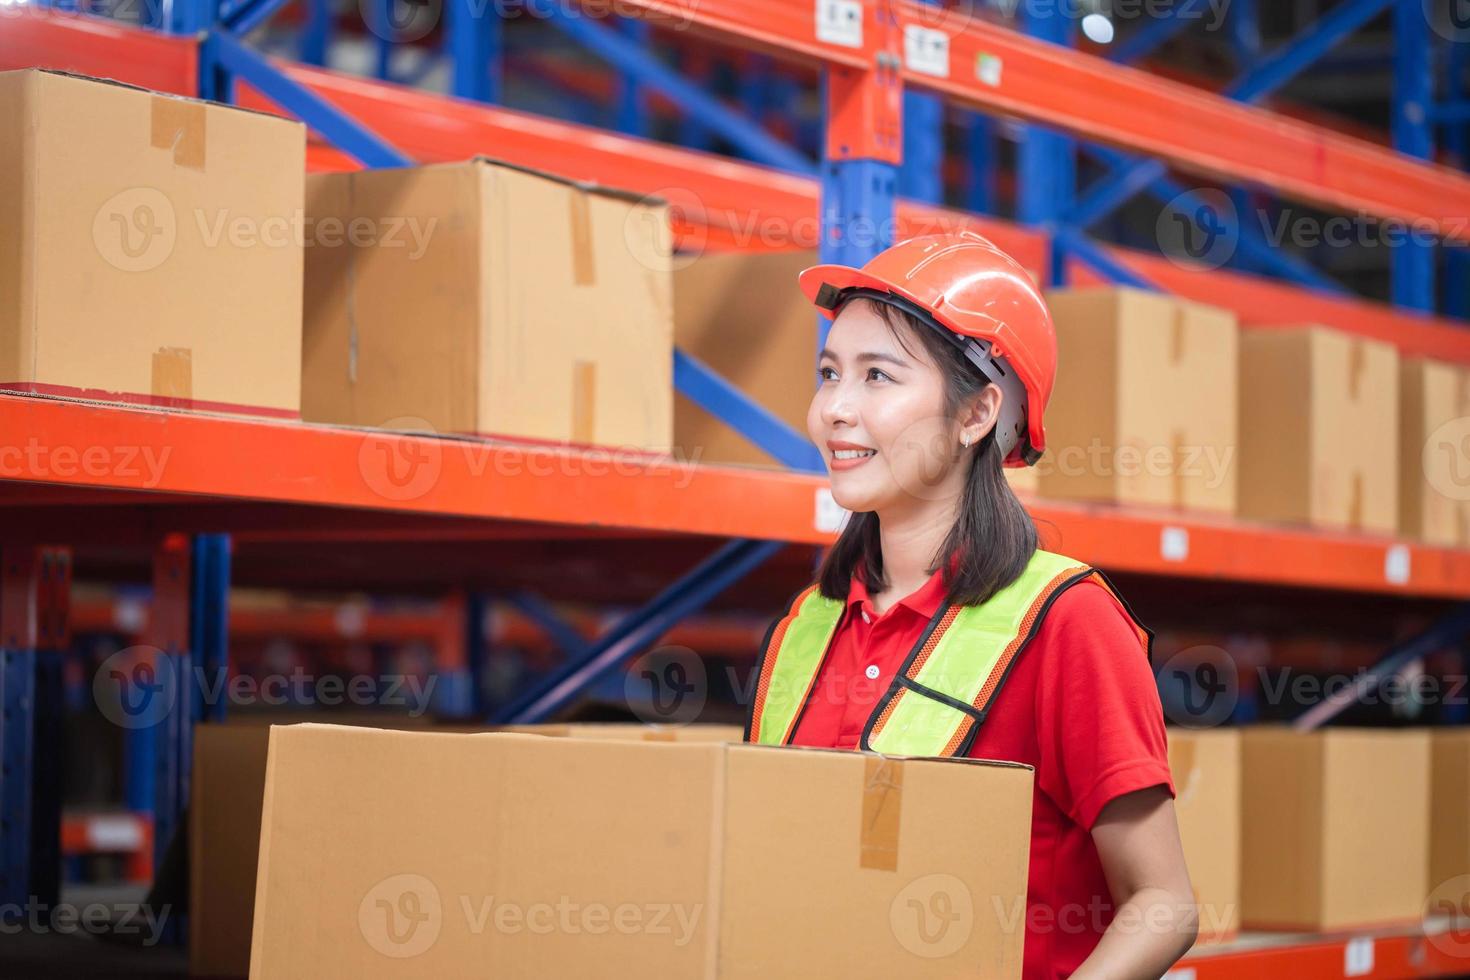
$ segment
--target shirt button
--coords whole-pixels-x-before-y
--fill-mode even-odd
[[[876,665],[869,665],[865,670],[865,676],[869,679],[877,679],[880,673],[879,667]]]
[[[862,618],[865,623],[871,623],[871,618],[869,614],[866,610],[862,610],[861,613]]]

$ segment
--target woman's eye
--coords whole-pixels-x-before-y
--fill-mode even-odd
[[[818,370],[819,379],[823,381],[835,379],[836,375],[835,369],[828,367],[823,367]]]
[[[868,374],[869,380],[878,380],[891,381],[892,379],[882,371],[876,368],[870,368]]]

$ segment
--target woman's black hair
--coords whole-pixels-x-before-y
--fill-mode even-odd
[[[1038,534],[1034,522],[1006,481],[994,426],[969,455],[968,470],[955,522],[927,570],[931,575],[943,565],[943,580],[949,605],[980,605],[1021,575],[1038,546]],[[888,586],[883,564],[877,512],[855,512],[825,556],[818,572],[819,591],[827,598],[845,600],[854,574],[860,575],[871,593],[883,592]],[[961,406],[991,383],[970,364],[960,349],[910,313],[875,299],[868,299],[905,351],[914,354],[905,338],[916,338],[943,373],[946,413],[956,419]],[[958,558],[952,568],[943,556]]]

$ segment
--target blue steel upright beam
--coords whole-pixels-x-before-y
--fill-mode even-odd
[[[503,24],[498,5],[477,0],[447,0],[445,28],[447,35],[445,40],[453,66],[451,85],[452,95],[483,102],[498,103],[502,100],[503,74]]]
[[[194,537],[192,544],[190,611],[190,646],[195,676],[209,682],[191,685],[190,713],[192,722],[220,722],[226,718],[227,700],[222,693],[228,680],[228,607],[231,540],[228,534],[201,534]]]
[[[898,172],[903,160],[904,129],[903,42],[896,22],[884,20],[885,4],[866,9],[869,16],[863,27],[871,39],[872,63],[860,69],[837,65],[823,70],[823,96],[827,136],[821,173],[821,218],[820,261],[859,267],[893,243]],[[830,323],[819,316],[816,351],[825,346]]]
[[[897,193],[902,197],[927,203],[940,204],[944,199],[943,175],[945,106],[940,97],[929,93],[906,88],[903,97],[903,160],[899,171]],[[922,0],[934,5],[937,0]]]
[[[71,555],[68,549],[47,548],[40,555],[40,580],[37,592],[37,632],[34,698],[33,756],[34,760],[31,832],[31,892],[40,907],[54,907],[60,899],[62,872],[61,832],[64,748],[67,735],[66,714],[65,659],[69,652],[68,610],[71,579]]]
[[[1430,27],[1422,5],[1416,0],[1399,0],[1394,7],[1393,18],[1395,47],[1392,133],[1395,149],[1411,157],[1427,160],[1433,156],[1433,71]],[[1434,245],[1418,241],[1420,235],[1408,235],[1392,253],[1392,299],[1395,304],[1419,310],[1433,310],[1435,306],[1435,264],[1437,256]]]
[[[1017,216],[1022,223],[1033,226],[1053,227],[1070,209],[1076,193],[1076,146],[1069,137],[1030,123],[1021,128],[1022,135],[1017,148],[1016,176],[1017,182]],[[1029,9],[1023,18],[1026,31],[1036,37],[1064,47],[1072,47],[1075,27],[1064,11],[1057,6],[1040,5]],[[1061,285],[1065,279],[1065,266],[1057,239],[1053,237],[1049,268],[1051,285]]]
[[[619,80],[617,126],[621,132],[639,137],[648,135],[650,118],[647,94],[635,76],[627,72],[621,72]],[[650,55],[651,25],[646,21],[635,18],[623,18],[618,25],[620,31],[635,45]],[[760,114],[754,113],[751,117],[759,122]]]
[[[33,712],[36,670],[36,651],[39,639],[39,594],[42,580],[40,548],[6,548],[0,555],[0,763],[4,774],[0,781],[0,923],[11,917],[23,919],[30,902],[31,864],[32,780],[35,765],[34,718]]]

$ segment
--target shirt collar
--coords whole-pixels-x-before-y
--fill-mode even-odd
[[[943,571],[939,568],[922,585],[911,594],[900,599],[895,605],[902,605],[927,620],[933,617],[945,603],[946,591],[943,581]],[[852,576],[847,602],[847,608],[851,609],[856,605],[860,608],[866,608],[871,614],[876,615],[871,602],[871,596],[860,572]]]

